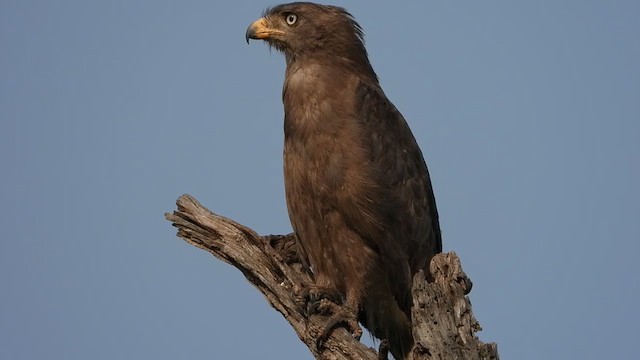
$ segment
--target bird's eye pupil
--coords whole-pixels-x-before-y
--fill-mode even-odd
[[[297,16],[294,14],[290,14],[286,16],[286,21],[288,25],[293,25],[297,20]]]

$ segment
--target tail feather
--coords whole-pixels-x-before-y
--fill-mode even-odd
[[[402,360],[406,358],[410,352],[413,346],[413,341],[411,321],[399,306],[394,297],[388,294],[376,294],[380,296],[370,296],[364,300],[363,307],[359,317],[360,322],[378,339],[386,339],[389,343],[389,349],[395,359]]]

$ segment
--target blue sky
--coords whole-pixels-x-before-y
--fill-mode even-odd
[[[282,178],[282,84],[285,59],[258,42],[244,43],[245,29],[272,1],[17,1],[0,2],[0,163],[5,170],[0,190],[2,237],[0,248],[0,359],[178,359],[247,358],[311,359],[311,355],[282,318],[236,270],[176,238],[175,231],[163,217],[181,193],[191,193],[207,207],[264,233],[289,233]],[[628,358],[637,352],[639,279],[637,264],[640,235],[640,3],[636,1],[583,1],[565,1],[341,2],[364,27],[371,61],[387,94],[406,117],[428,160],[440,212],[445,251],[456,250],[474,284],[471,300],[483,328],[480,338],[497,342],[503,359],[583,359]]]

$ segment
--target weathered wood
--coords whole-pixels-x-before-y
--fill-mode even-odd
[[[414,277],[412,289],[413,299],[412,320],[415,343],[413,355],[413,360],[424,359],[463,359],[467,360],[484,359],[498,360],[497,344],[493,343],[485,344],[480,341],[474,333],[482,329],[472,313],[470,300],[466,295],[471,291],[472,283],[462,269],[460,261],[455,252],[438,254],[432,261],[430,267],[435,282],[427,283],[424,276],[418,274]]]
[[[189,195],[183,195],[177,201],[177,210],[164,216],[178,228],[178,236],[190,244],[207,251],[223,261],[239,269],[244,275],[265,297],[270,304],[285,317],[316,358],[331,360],[377,360],[386,356],[380,357],[378,353],[351,336],[345,329],[339,328],[333,332],[320,349],[317,345],[317,331],[312,331],[323,323],[320,315],[306,316],[306,307],[299,295],[302,290],[312,285],[312,275],[300,262],[296,255],[294,234],[260,236],[254,231],[232,220],[213,213],[204,207],[194,198]],[[417,345],[413,353],[414,359],[498,359],[496,344],[482,344],[474,334],[481,328],[471,312],[471,306],[466,296],[472,284],[462,271],[458,257],[453,253],[437,255],[432,262],[431,270],[435,277],[434,283],[427,283],[422,274],[415,275],[413,287],[414,307],[413,311],[414,335]]]

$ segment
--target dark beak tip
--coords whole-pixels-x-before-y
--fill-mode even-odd
[[[252,28],[250,27],[249,27],[246,32],[245,35],[245,39],[247,43],[248,44],[249,44],[249,40],[254,37],[254,32]]]

